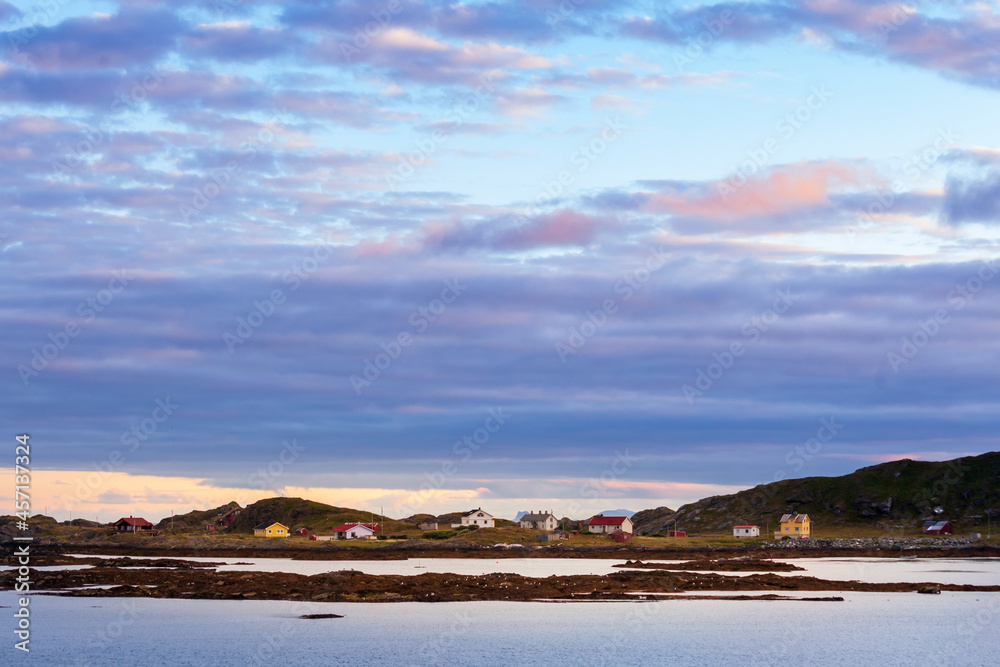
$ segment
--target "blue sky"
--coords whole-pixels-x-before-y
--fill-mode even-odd
[[[0,250],[4,424],[32,435],[40,509],[59,517],[165,514],[284,493],[401,516],[482,507],[502,516],[542,507],[563,514],[678,504],[788,476],[835,475],[900,457],[939,459],[996,450],[997,227],[1000,210],[1000,3],[791,0],[688,5],[564,0],[473,2],[137,2],[0,2]]]

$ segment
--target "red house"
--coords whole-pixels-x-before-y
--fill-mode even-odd
[[[303,527],[294,531],[295,536],[296,535],[305,537],[309,535],[307,528]]]
[[[217,523],[223,527],[227,527],[238,517],[241,512],[241,508],[237,507],[230,510],[217,519]]]
[[[947,521],[925,521],[923,524],[923,533],[930,535],[953,535],[953,528],[951,523]]]
[[[591,518],[588,523],[588,529],[590,533],[605,534],[609,535],[617,530],[631,534],[633,531],[633,526],[631,521],[628,517],[622,516],[606,516],[600,514]]]
[[[157,533],[153,524],[140,517],[135,518],[134,517],[122,518],[113,524],[118,532],[147,533]]]
[[[609,534],[610,538],[619,543],[624,543],[632,541],[633,537],[632,533],[626,532],[618,529]]]

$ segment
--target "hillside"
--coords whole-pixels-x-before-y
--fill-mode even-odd
[[[370,522],[374,517],[370,512],[346,508],[341,508],[299,498],[276,497],[259,501],[246,507],[229,527],[230,532],[243,533],[252,533],[255,526],[265,523],[277,521],[294,530],[305,526],[310,533],[327,533],[335,526],[349,522]],[[383,527],[385,533],[413,527],[399,521],[388,519]],[[375,515],[374,520],[380,522],[379,516]]]
[[[786,480],[762,485],[731,495],[709,497],[683,506],[673,513],[668,507],[642,511],[632,517],[637,534],[652,534],[661,532],[675,520],[681,530],[700,532],[723,532],[738,524],[747,523],[774,527],[782,514],[788,512],[808,513],[819,526],[885,526],[918,528],[922,520],[934,518],[950,520],[964,531],[982,526],[985,532],[987,511],[995,523],[1000,517],[1000,451],[942,462],[925,462],[906,459],[863,468],[842,477],[814,477]]]
[[[676,511],[663,506],[653,509],[643,510],[632,515],[631,519],[637,534],[653,535],[662,533],[673,528],[672,522]]]
[[[157,530],[189,531],[193,529],[203,529],[205,524],[215,523],[216,519],[231,509],[240,507],[238,503],[233,501],[222,506],[212,509],[200,511],[196,510],[172,517],[166,517],[156,524]]]

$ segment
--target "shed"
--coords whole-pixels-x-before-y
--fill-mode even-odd
[[[930,535],[953,535],[953,529],[952,524],[948,521],[924,521],[923,526],[923,533]]]

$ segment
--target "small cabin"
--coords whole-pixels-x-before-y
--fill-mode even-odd
[[[922,529],[923,533],[929,535],[953,535],[953,529],[952,524],[948,521],[924,521]]]
[[[759,526],[753,525],[739,525],[733,527],[733,537],[738,538],[752,538],[759,537],[760,533],[760,530]]]
[[[153,534],[157,533],[153,524],[143,518],[142,517],[124,517],[113,523],[118,532],[149,533]]]
[[[288,527],[278,522],[269,523],[262,524],[254,528],[254,535],[259,536],[273,538],[273,537],[286,538],[289,536],[289,531]]]

